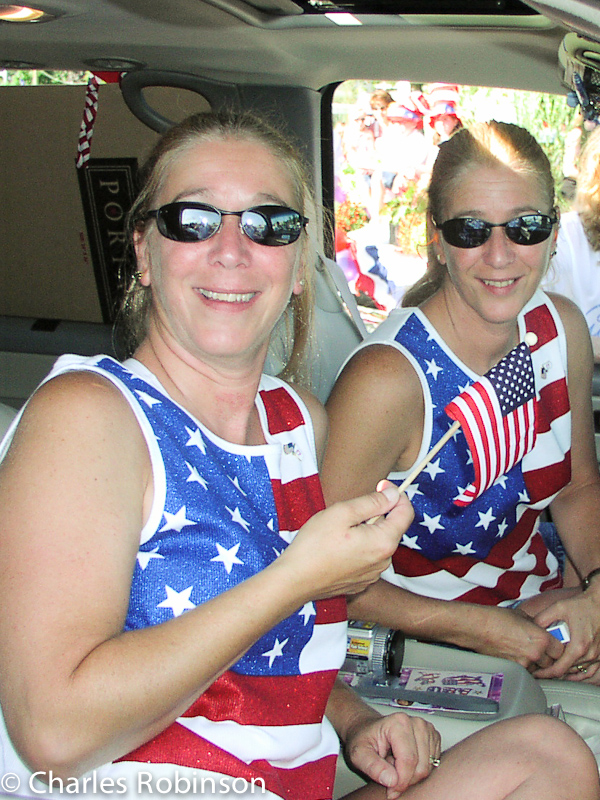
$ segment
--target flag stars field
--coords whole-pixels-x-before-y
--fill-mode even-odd
[[[193,609],[196,607],[190,600],[190,596],[193,589],[193,585],[188,587],[180,592],[178,592],[166,584],[165,589],[167,596],[165,600],[158,604],[157,608],[171,608],[174,618],[182,615],[185,611]]]
[[[440,524],[441,514],[435,516],[431,516],[424,512],[424,519],[420,524],[428,528],[429,532],[432,534],[437,530],[444,530],[444,526]]]
[[[249,531],[250,525],[242,516],[240,511],[238,507],[233,510],[226,506],[225,507],[226,509],[231,516],[231,521],[239,525],[245,529],[243,530]]]
[[[171,530],[179,532],[186,526],[195,525],[195,521],[186,518],[186,506],[182,506],[175,514],[170,513],[166,511],[163,512],[166,521],[162,528],[160,528],[160,532]]]
[[[186,446],[191,447],[195,446],[204,454],[206,454],[206,448],[201,432],[198,428],[192,430],[185,425],[185,429],[189,437]]]
[[[159,548],[157,545],[154,549],[148,552],[142,551],[138,551],[137,560],[141,569],[145,570],[149,563],[151,559],[164,559],[164,556],[157,552]]]
[[[476,523],[475,527],[483,527],[487,531],[492,521],[493,521],[497,518],[493,514],[493,510],[490,506],[485,513],[478,512],[479,518],[479,522]]]
[[[313,602],[311,601],[303,606],[298,613],[298,614],[304,618],[304,625],[306,625],[312,616],[316,616],[316,610]]]
[[[433,375],[434,379],[437,380],[439,373],[443,371],[442,367],[438,366],[434,358],[430,361],[425,360],[428,368],[426,373]]]
[[[186,461],[186,465],[190,471],[190,474],[187,479],[187,482],[196,482],[200,484],[205,490],[208,490],[208,486],[206,481],[199,473],[196,467],[192,465]]]
[[[239,542],[230,548],[228,549],[224,548],[219,542],[215,543],[218,553],[218,555],[210,559],[213,562],[222,562],[228,574],[230,574],[234,564],[238,564],[242,565],[245,563],[236,556],[240,546]]]
[[[269,668],[271,668],[276,658],[283,656],[283,649],[290,639],[287,638],[280,643],[277,637],[272,649],[263,653],[263,657],[269,657]]]

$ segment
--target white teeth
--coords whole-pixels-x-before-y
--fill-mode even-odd
[[[253,293],[225,293],[209,291],[210,290],[199,289],[200,293],[208,299],[231,303],[245,302],[249,302],[255,294]]]
[[[503,288],[510,285],[514,283],[516,279],[510,279],[501,281],[487,280],[483,279],[484,284],[497,288]]]

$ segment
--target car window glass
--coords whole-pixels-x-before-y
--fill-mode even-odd
[[[399,303],[406,289],[424,273],[426,261],[425,211],[428,179],[439,145],[460,126],[491,119],[513,122],[528,128],[543,146],[553,167],[561,209],[567,209],[572,199],[571,177],[582,140],[587,135],[580,115],[568,105],[565,96],[445,83],[413,84],[406,81],[346,81],[336,89],[332,103],[335,178],[334,193],[336,259],[343,269],[352,291],[357,297],[366,326],[372,329]]]

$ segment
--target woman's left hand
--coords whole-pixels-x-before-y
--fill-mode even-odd
[[[533,673],[539,679],[559,678],[575,681],[583,681],[600,685],[600,603],[599,588],[592,585],[586,592],[578,591],[574,594],[549,605],[534,617],[535,622],[545,628],[558,621],[563,621],[569,626],[570,642],[566,645],[562,656],[550,667],[538,670]]]
[[[349,730],[345,743],[345,754],[353,766],[378,784],[387,787],[387,800],[395,800],[410,786],[421,781],[428,776],[439,761],[441,753],[441,736],[431,723],[419,717],[412,717],[400,712],[388,716],[380,717],[369,716],[362,718]]]

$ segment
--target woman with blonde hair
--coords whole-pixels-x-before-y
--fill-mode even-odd
[[[539,288],[555,246],[558,222],[550,164],[541,147],[523,127],[493,121],[462,129],[442,144],[431,175],[427,220],[429,236],[427,273],[403,298],[404,308],[394,310],[347,362],[327,403],[331,429],[322,477],[328,503],[357,495],[384,477],[400,485],[454,423],[445,408],[525,341],[529,344],[516,369],[531,369],[529,411],[512,444],[496,426],[481,452],[474,453],[462,427],[406,488],[416,513],[383,579],[350,601],[350,616],[403,630],[407,635],[443,642],[517,661],[538,677],[600,682],[600,485],[594,442],[591,403],[592,356],[586,326],[578,309],[563,297],[546,295]],[[474,491],[475,458],[500,464],[491,484]],[[545,629],[560,619],[570,627],[570,643],[562,644]],[[543,509],[549,509],[561,540],[556,540],[553,527],[540,525]],[[509,394],[519,387],[518,373],[510,372],[506,386]],[[519,457],[500,461],[501,447],[512,448]],[[527,440],[526,452],[515,449]]]

